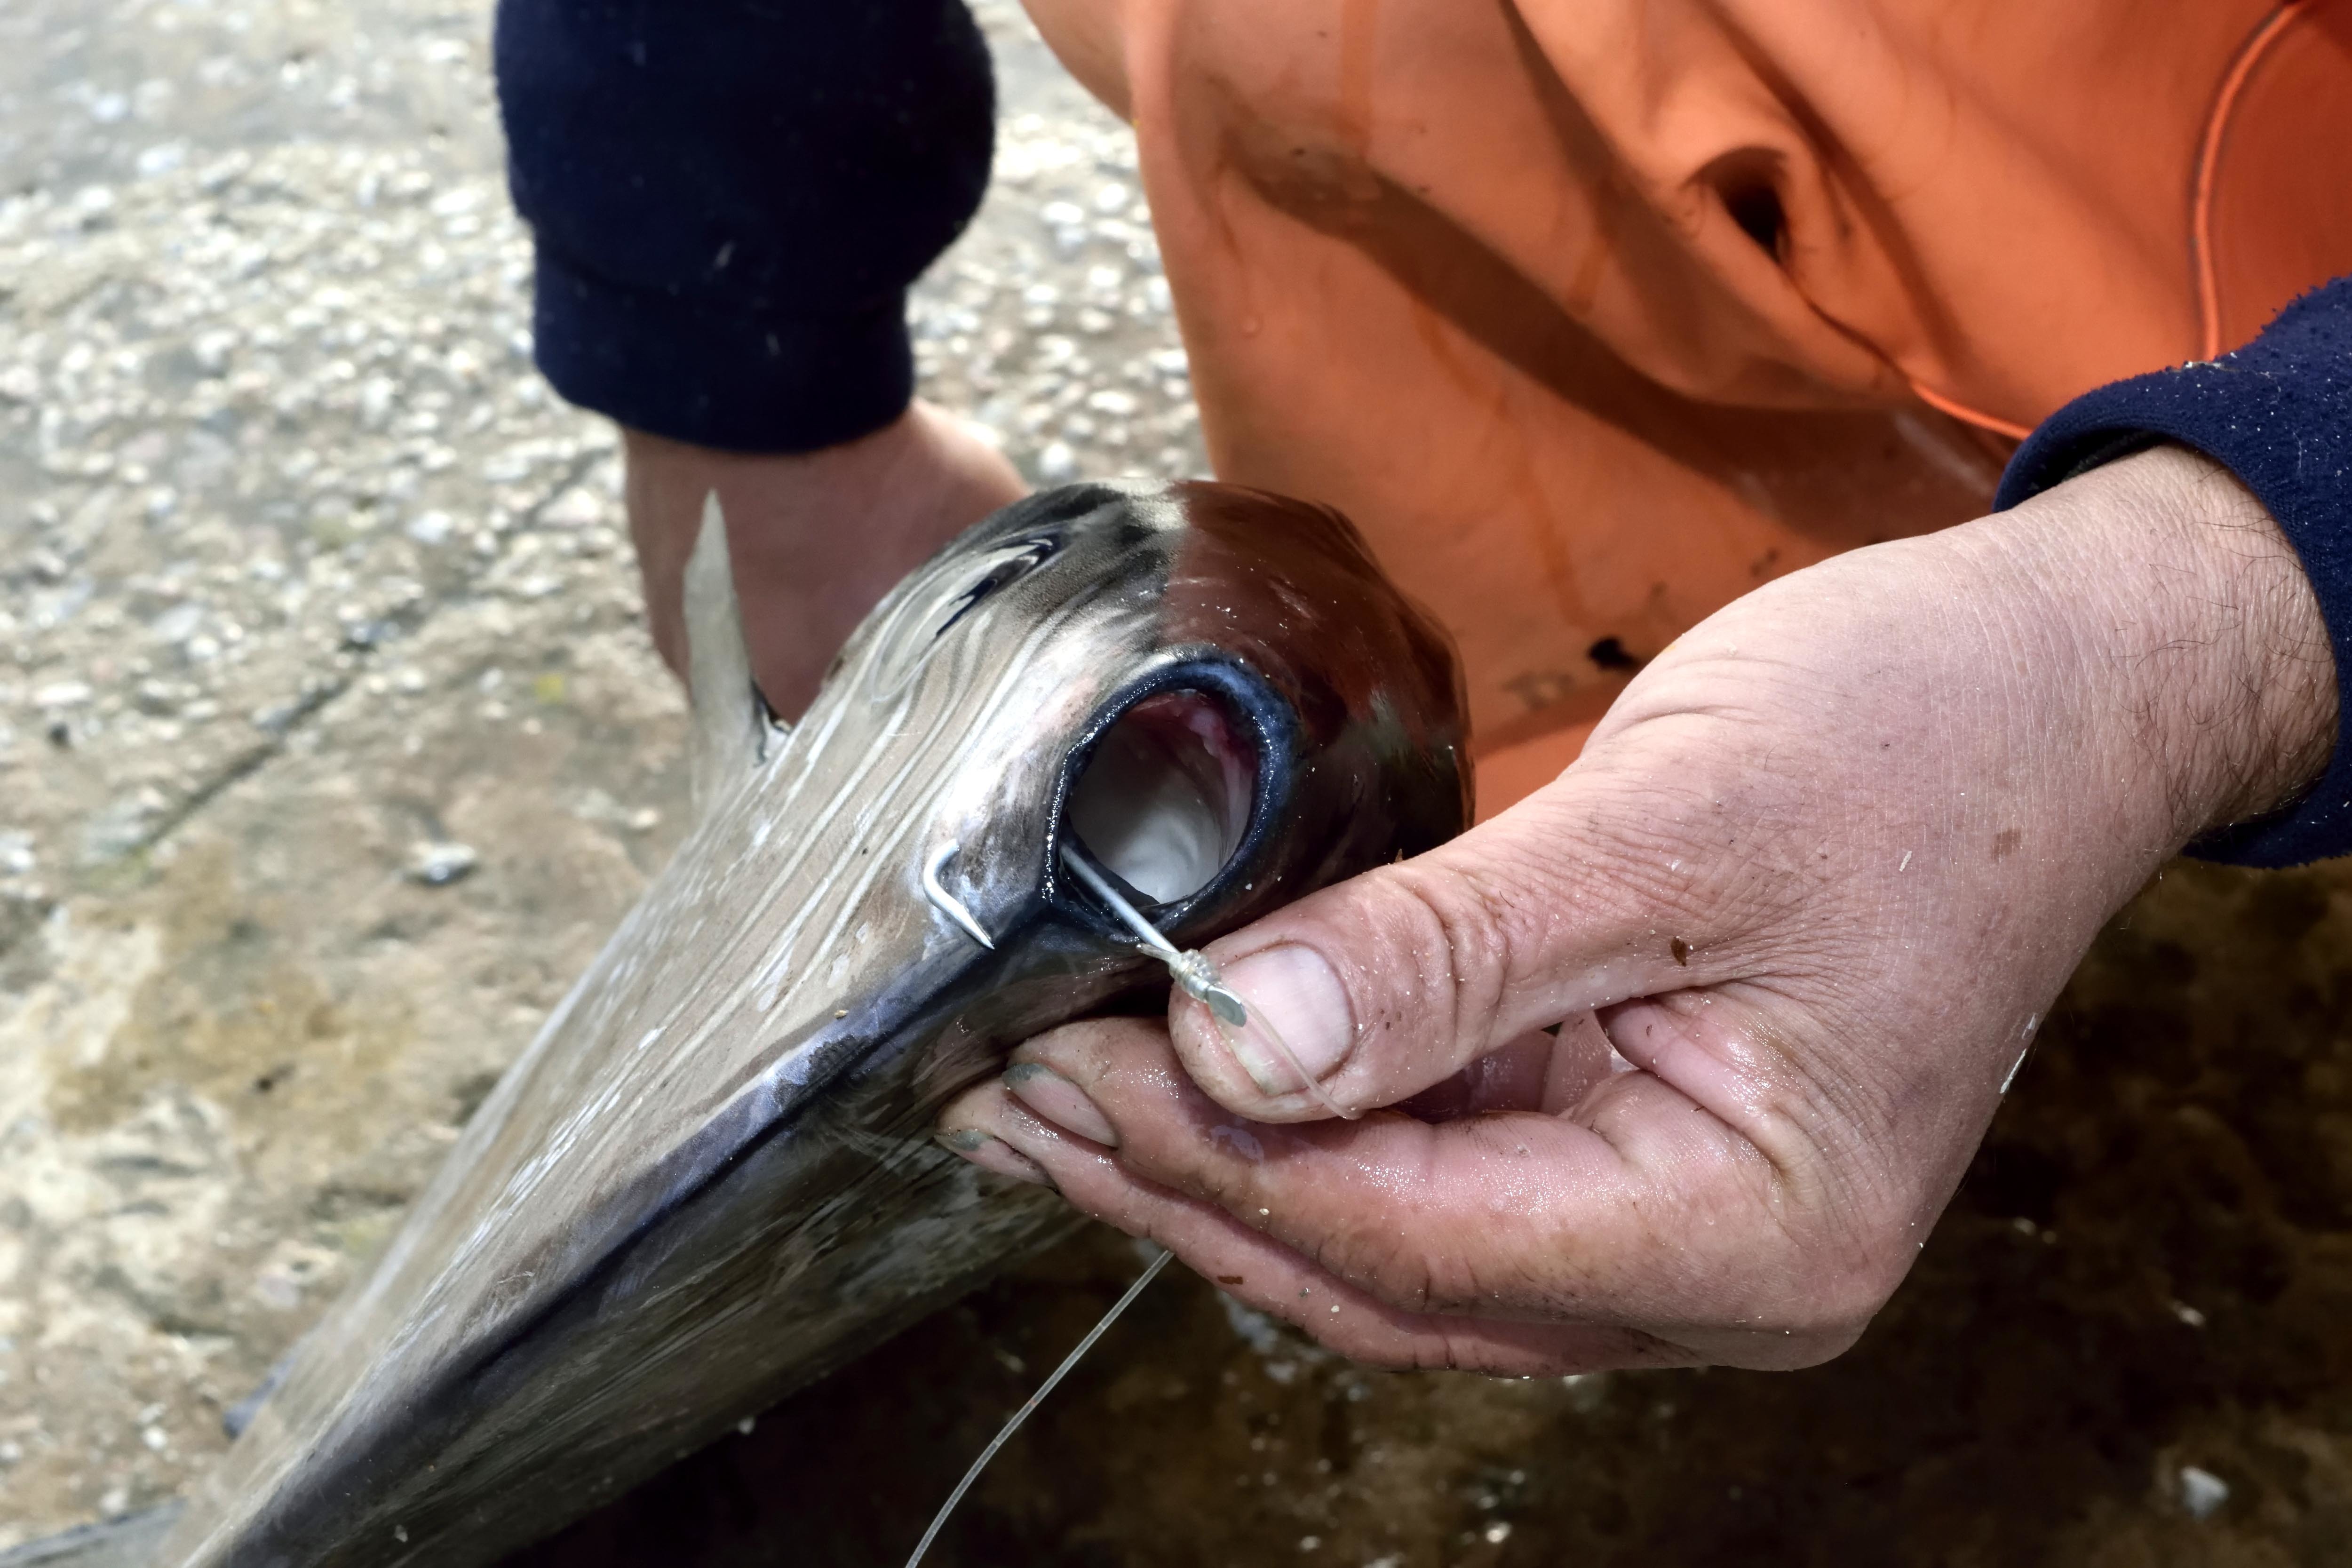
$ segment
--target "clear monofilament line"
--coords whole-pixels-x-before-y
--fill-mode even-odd
[[[1066,845],[1062,856],[1065,865],[1115,912],[1143,943],[1168,960],[1181,959],[1182,953],[1129,902],[1091,864]]]
[[[1242,1009],[1244,1016],[1241,1026],[1231,1022],[1210,1002],[1204,998],[1212,1018],[1238,1057],[1243,1026],[1252,1027],[1272,1048],[1305,1089],[1331,1115],[1344,1121],[1355,1121],[1363,1113],[1342,1107],[1307,1069],[1262,1010]],[[1238,994],[1219,982],[1219,987],[1228,998]]]
[[[1022,1406],[1015,1412],[969,1468],[939,1510],[907,1563],[906,1568],[917,1568],[947,1521],[987,1464],[1058,1384],[1168,1263],[1174,1254],[1162,1250]]]
[[[1241,1030],[1255,1020],[1255,1027],[1307,1091],[1335,1117],[1353,1121],[1361,1113],[1343,1109],[1302,1063],[1269,1018],[1249,1007],[1244,998],[1224,983],[1213,964],[1201,952],[1180,951],[1114,888],[1105,877],[1066,844],[1062,850],[1063,862],[1141,939],[1144,946],[1166,964],[1180,988],[1202,1004],[1237,1056],[1241,1054]]]

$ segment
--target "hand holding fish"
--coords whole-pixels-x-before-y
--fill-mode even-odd
[[[982,1164],[1052,1182],[1078,1208],[1160,1242],[1226,1289],[1360,1360],[1528,1373],[1704,1362],[1780,1368],[1822,1361],[1851,1344],[1906,1273],[2068,975],[2104,921],[2192,836],[2282,804],[2315,777],[2335,739],[2335,677],[2318,611],[2291,551],[2255,501],[2204,459],[2167,448],[2106,466],[2015,510],[1936,535],[1860,551],[1779,581],[1719,612],[1652,662],[1609,713],[1578,763],[1542,792],[1440,849],[1315,894],[1208,947],[1228,986],[1275,1023],[1320,1089],[1253,1077],[1201,1005],[1178,997],[1171,1028],[1135,1019],[1076,1024],[1027,1043],[1004,1079],[968,1093],[944,1119]]]

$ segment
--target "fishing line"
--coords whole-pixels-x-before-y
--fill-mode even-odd
[[[1307,1091],[1335,1117],[1352,1121],[1360,1114],[1339,1107],[1315,1076],[1310,1075],[1261,1008],[1254,1015],[1242,996],[1225,983],[1212,961],[1199,951],[1180,951],[1115,889],[1103,874],[1066,842],[1061,852],[1065,865],[1118,915],[1140,940],[1136,945],[1166,965],[1177,985],[1206,1008],[1230,1047],[1240,1057],[1243,1032],[1255,1026]]]
[[[1056,1385],[1169,1262],[1174,1254],[1162,1250],[1003,1427],[975,1459],[938,1511],[905,1566],[917,1568],[947,1521],[987,1464]]]
[[[1202,952],[1178,949],[1155,927],[1085,858],[1066,843],[1062,852],[1063,863],[1136,934],[1139,948],[1166,964],[1176,984],[1205,1007],[1238,1056],[1240,1033],[1252,1025],[1252,1011]],[[1056,1385],[1167,1264],[1173,1254],[1163,1250],[1008,1421],[975,1459],[938,1511],[905,1566],[917,1568],[952,1513],[989,1462]],[[1262,1011],[1255,1016],[1255,1025],[1303,1085],[1334,1115],[1349,1118],[1307,1070]]]

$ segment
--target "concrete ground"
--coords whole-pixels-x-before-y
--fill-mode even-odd
[[[0,1548],[171,1500],[224,1448],[222,1420],[386,1235],[462,1121],[667,852],[682,823],[681,701],[645,644],[606,428],[551,400],[528,363],[526,247],[504,199],[478,0],[15,0],[0,16]],[[2340,873],[2270,878],[2179,869],[2116,923],[2062,1008],[1918,1271],[1861,1348],[1832,1369],[1785,1377],[1697,1373],[1517,1384],[1368,1376],[1322,1356],[1187,1278],[1164,1280],[1003,1458],[942,1545],[940,1563],[2352,1563],[2352,903]],[[1187,386],[1122,129],[1061,79],[1016,13],[983,5],[1004,85],[997,185],[982,218],[924,287],[918,310],[929,391],[988,422],[1034,478],[1201,468]],[[1125,1245],[1096,1236],[1059,1251],[915,1331],[536,1554],[547,1563],[894,1563],[969,1455],[1136,1266]]]
[[[394,1223],[462,1121],[668,850],[683,810],[679,697],[647,649],[621,518],[611,429],[552,399],[528,358],[529,247],[504,197],[481,4],[32,0],[0,14],[0,1546],[171,1497],[223,1448],[222,1408],[247,1392]],[[1016,13],[998,8],[1008,100],[997,198],[924,289],[917,316],[932,393],[988,420],[1033,476],[1200,469],[1186,383],[1122,128],[1060,79]]]

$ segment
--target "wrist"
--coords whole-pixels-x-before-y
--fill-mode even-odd
[[[2224,468],[2198,454],[2169,445],[2114,461],[1985,522],[2004,534],[2004,552],[2034,585],[2045,613],[2062,621],[2077,658],[2070,662],[2086,689],[2082,721],[2086,752],[2136,796],[2134,816],[2170,850],[2204,833],[2290,804],[2321,774],[2336,742],[2336,679],[2328,631],[2297,554],[2258,500]]]
[[[656,645],[674,668],[684,668],[685,647],[678,601],[684,565],[698,530],[705,498],[715,489],[724,508],[733,571],[755,677],[777,713],[794,718],[812,701],[832,658],[862,617],[908,571],[969,525],[1023,493],[1021,478],[975,429],[919,401],[879,429],[816,451],[757,455],[719,451],[625,428],[626,500]]]

